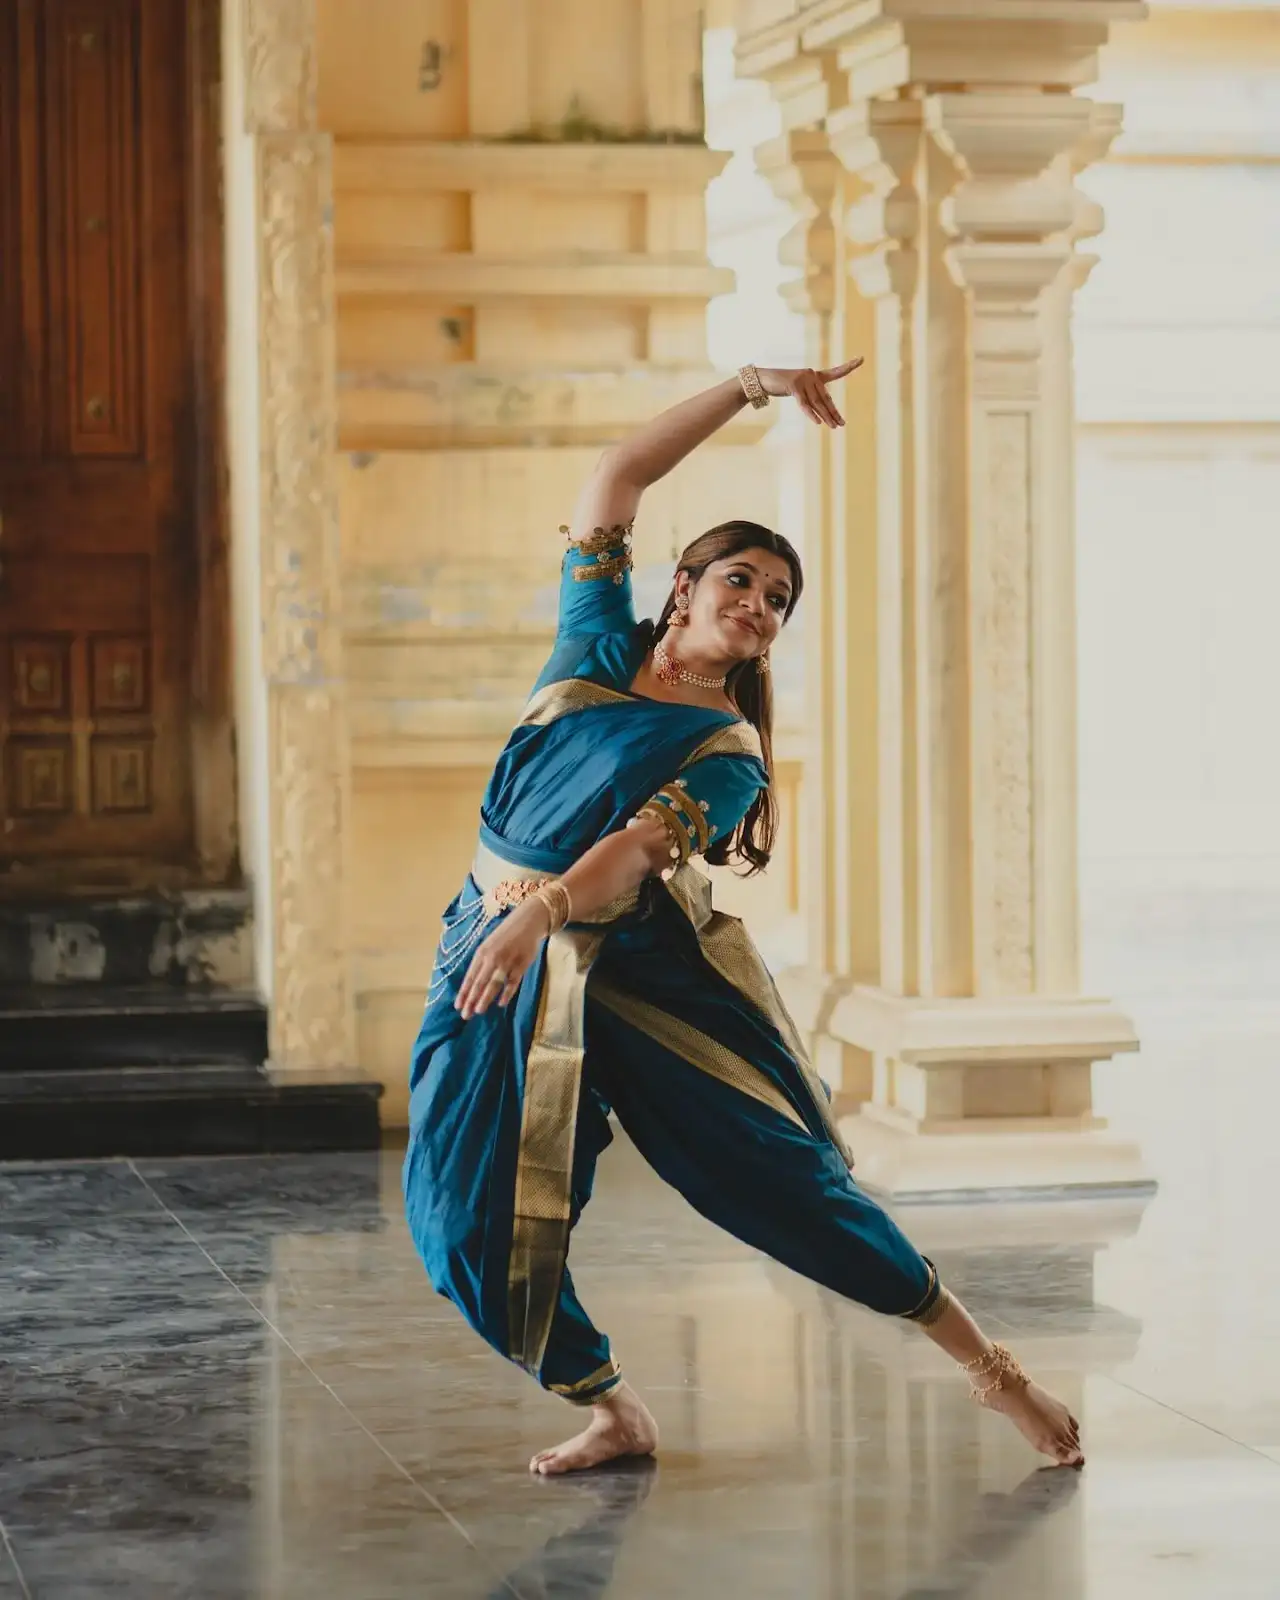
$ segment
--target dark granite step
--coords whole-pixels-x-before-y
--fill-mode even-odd
[[[330,1074],[278,1074],[262,1067],[195,1064],[174,1067],[153,1065],[6,1071],[0,1075],[0,1160],[39,1160],[371,1150],[379,1148],[378,1083]]]
[[[252,973],[252,899],[244,888],[49,895],[16,894],[0,878],[0,984],[99,984],[117,987],[162,982],[172,985],[248,985]]]
[[[258,1066],[267,1060],[267,1009],[258,997],[241,989],[193,989],[155,983],[134,985],[76,984],[0,985],[0,1083],[11,1071],[60,1071],[142,1065],[174,1067],[190,1064]]]

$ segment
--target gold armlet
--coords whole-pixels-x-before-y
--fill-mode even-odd
[[[611,580],[616,584],[621,584],[626,573],[633,569],[633,561],[629,551],[617,556],[599,555],[594,561],[581,565],[575,565],[572,569],[574,582],[584,582],[602,580]]]
[[[571,531],[567,525],[560,525],[560,532],[566,536],[570,550],[582,555],[614,552],[618,553],[630,550],[633,533],[633,524],[616,524],[610,528],[597,527],[584,539],[574,540],[570,537]]]
[[[669,854],[673,865],[685,865],[691,853],[691,840],[681,820],[670,808],[655,800],[650,800],[637,811],[637,819],[651,819],[657,821],[666,831],[670,843]]]

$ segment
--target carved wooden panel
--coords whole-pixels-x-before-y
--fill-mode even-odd
[[[140,637],[95,637],[90,644],[91,671],[90,675],[91,703],[94,713],[136,713],[144,711],[148,704],[147,665],[147,639]]]
[[[9,808],[18,817],[37,818],[62,815],[72,811],[74,804],[74,752],[70,738],[40,737],[11,738],[8,743],[6,779],[10,793]]]
[[[148,739],[133,737],[96,737],[91,743],[92,802],[94,811],[100,813],[145,812],[151,808],[151,744]]]
[[[63,0],[50,19],[47,143],[56,163],[50,176],[59,203],[62,251],[65,431],[71,455],[135,454],[141,446],[142,428],[138,246],[138,85],[136,71],[138,17],[134,0]]]
[[[186,865],[192,853],[191,697],[194,571],[206,572],[194,542],[202,468],[192,457],[192,424],[204,382],[192,355],[192,296],[200,291],[186,250],[193,229],[187,91],[192,7],[172,0],[0,0],[0,423],[0,514],[3,520],[0,593],[0,854],[26,873],[83,860]]]
[[[18,714],[55,716],[68,716],[70,711],[71,680],[70,641],[67,637],[47,636],[43,637],[16,637],[11,644],[11,665],[14,709]]]

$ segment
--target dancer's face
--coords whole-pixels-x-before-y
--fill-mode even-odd
[[[691,585],[688,573],[677,574],[677,593],[689,595],[688,627],[682,631],[683,638],[695,653],[736,662],[763,655],[780,632],[791,602],[793,576],[785,558],[765,550],[752,548],[711,563],[698,581]]]

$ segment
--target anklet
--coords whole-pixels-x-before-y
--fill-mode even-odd
[[[1009,1387],[1026,1387],[1031,1380],[1016,1359],[1006,1347],[998,1343],[993,1345],[992,1350],[971,1362],[959,1364],[970,1380],[970,1398],[985,1406],[989,1394]],[[974,1380],[991,1377],[989,1384]]]

